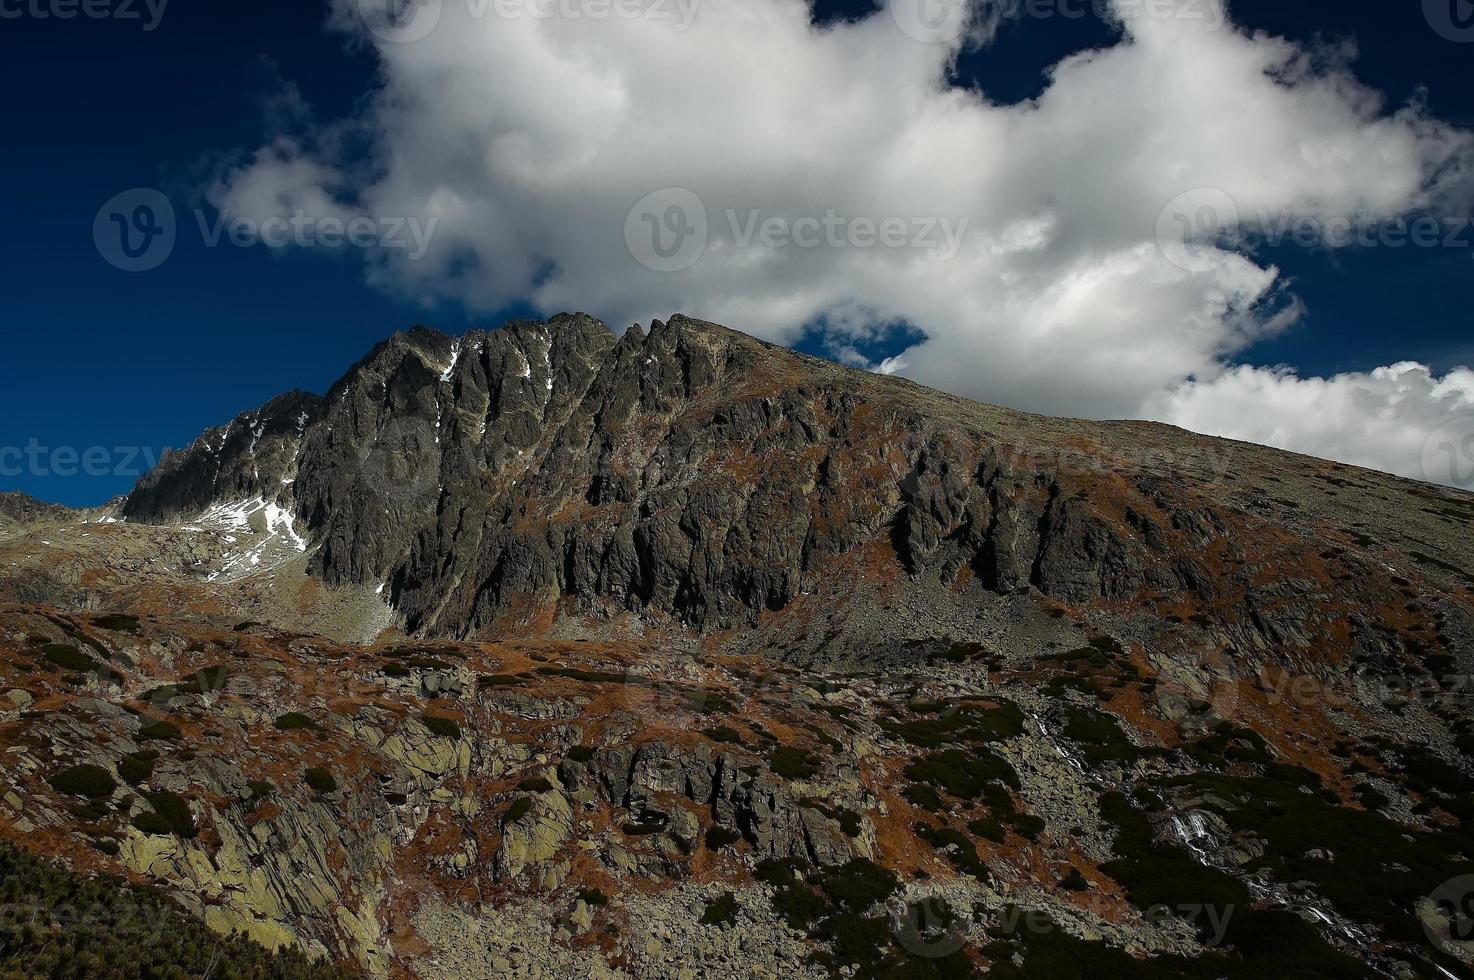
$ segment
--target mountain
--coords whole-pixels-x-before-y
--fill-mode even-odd
[[[1455,530],[1474,513],[1465,496],[1320,461],[1200,437],[1146,423],[1086,424],[1008,412],[814,359],[682,316],[616,338],[599,321],[578,314],[455,339],[420,327],[381,344],[320,399],[299,393],[280,397],[168,458],[126,499],[124,516],[148,524],[191,516],[216,505],[264,500],[293,514],[315,546],[310,571],[326,582],[387,586],[411,633],[464,638],[558,612],[628,612],[701,631],[750,629],[818,594],[833,611],[864,617],[875,576],[913,580],[923,598],[944,602],[967,582],[999,595],[1026,588],[1063,603],[1171,601],[1221,609],[1234,642],[1252,648],[1327,640],[1328,610],[1387,604],[1399,573],[1376,555],[1382,547],[1455,590],[1472,583],[1456,570],[1474,566],[1474,546]],[[1350,637],[1356,650],[1370,655],[1385,646],[1369,628]],[[1343,555],[1305,560],[1332,545]]]
[[[1108,969],[1139,977],[1474,977],[1462,886],[1474,869],[1474,736],[1464,684],[1474,663],[1474,496],[1148,423],[1050,419],[995,408],[825,362],[681,315],[619,336],[581,313],[453,337],[420,326],[381,343],[323,395],[289,392],[168,456],[114,509],[77,514],[3,505],[22,516],[0,538],[1,836],[82,873],[111,872],[159,888],[212,929],[372,975],[1078,977]]]

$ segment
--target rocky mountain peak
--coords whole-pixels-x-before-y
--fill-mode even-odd
[[[1402,481],[1148,425],[1068,422],[1009,412],[811,358],[681,314],[616,338],[602,322],[579,313],[453,337],[421,326],[396,334],[359,362],[324,396],[285,394],[165,459],[126,501],[130,521],[166,521],[231,500],[263,499],[289,510],[311,548],[311,572],[327,582],[380,589],[412,631],[464,637],[531,616],[632,613],[704,632],[758,626],[818,589],[859,623],[873,612],[881,583],[904,579],[928,594],[952,590],[963,575],[999,595],[1027,589],[1061,602],[1134,602],[1155,594],[1237,605],[1243,644],[1310,643],[1321,630],[1309,605],[1293,614],[1278,607],[1264,573],[1275,561],[1290,565],[1325,521],[1372,528],[1380,540],[1408,532],[1330,492],[1276,504],[1253,474],[1280,469],[1335,491],[1337,480],[1396,486]],[[1371,561],[1358,585],[1370,598],[1390,574]]]

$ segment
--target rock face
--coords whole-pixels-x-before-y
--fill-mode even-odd
[[[715,325],[682,317],[616,336],[588,315],[566,315],[453,338],[422,327],[396,335],[352,368],[324,397],[286,394],[166,459],[127,500],[123,511],[131,521],[167,521],[228,500],[265,499],[290,509],[312,544],[311,571],[328,582],[380,586],[413,633],[467,637],[553,609],[636,614],[709,632],[755,625],[816,589],[845,605],[881,559],[894,560],[911,579],[946,588],[968,575],[1000,595],[1030,588],[1062,603],[1126,602],[1169,593],[1195,608],[1220,605],[1239,611],[1223,639],[1246,647],[1311,646],[1332,629],[1304,598],[1324,589],[1324,578],[1285,583],[1263,573],[1277,563],[1299,564],[1332,518],[1378,541],[1428,539],[1436,529],[1426,515],[1394,524],[1377,508],[1336,500],[1339,485],[1398,481],[1147,425],[1085,425],[994,409],[798,355]],[[1372,602],[1392,588],[1385,564],[1351,557],[1354,602]],[[1279,469],[1301,481],[1293,500],[1267,495],[1260,477]],[[1355,648],[1375,653],[1377,636],[1357,631]],[[1464,567],[1468,542],[1447,542],[1459,559],[1443,567]]]
[[[746,838],[759,858],[799,858],[823,867],[842,864],[855,855],[852,842],[842,831],[837,821],[796,798],[787,782],[772,773],[766,765],[744,753],[713,753],[705,743],[688,748],[664,742],[651,742],[638,747],[620,746],[603,749],[584,762],[566,758],[561,767],[564,781],[573,791],[588,789],[598,794],[605,802],[641,814],[659,813],[661,794],[679,797],[700,807],[708,823]]]
[[[70,513],[68,508],[38,500],[22,493],[6,492],[0,494],[0,527],[10,524],[28,524],[45,520],[64,520]]]

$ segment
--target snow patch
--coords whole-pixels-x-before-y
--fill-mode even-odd
[[[440,376],[440,381],[449,381],[457,365],[461,352],[461,340],[453,341],[450,364],[445,369]]]
[[[310,543],[298,532],[293,514],[276,502],[258,498],[218,504],[198,516],[182,529],[190,532],[216,535],[229,549],[225,551],[221,566],[206,576],[208,581],[231,581],[246,573],[277,568],[307,551]]]

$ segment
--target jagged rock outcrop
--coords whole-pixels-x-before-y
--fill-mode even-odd
[[[241,414],[224,427],[208,430],[187,449],[168,451],[153,470],[144,476],[123,503],[122,514],[132,520],[157,521],[203,511],[216,504],[252,500],[276,501],[289,496],[288,490],[296,474],[303,434],[321,410],[322,399],[310,393],[295,391],[276,397],[257,410]]]
[[[0,496],[0,530],[9,525],[24,525],[42,521],[63,520],[73,513],[66,507],[38,500],[23,493],[13,492],[2,492]]]
[[[602,749],[586,760],[564,759],[560,772],[571,791],[592,790],[607,803],[639,813],[658,812],[660,794],[678,795],[707,810],[714,825],[741,834],[762,858],[795,857],[823,866],[840,865],[855,855],[855,847],[836,821],[795,796],[789,784],[772,773],[764,762],[743,753],[714,753],[705,742],[690,747],[655,741],[637,747],[624,745]]]

